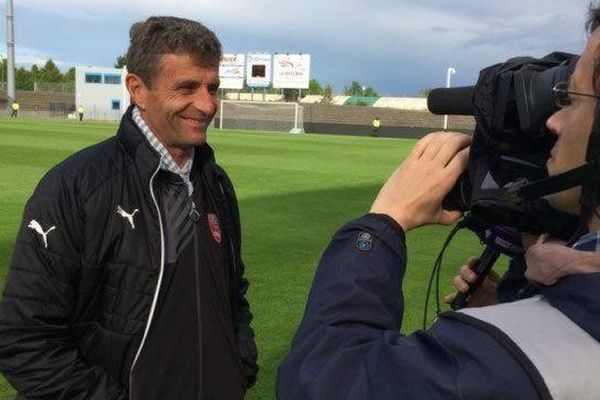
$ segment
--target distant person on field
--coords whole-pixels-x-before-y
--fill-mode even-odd
[[[80,105],[77,109],[77,112],[79,117],[79,121],[81,122],[83,118],[84,112],[84,107]]]
[[[18,114],[20,107],[19,103],[16,101],[15,100],[12,104],[12,107],[11,118],[18,118]]]
[[[378,136],[378,132],[380,128],[381,124],[381,121],[379,117],[376,117],[372,122],[372,136]]]
[[[211,147],[206,143],[207,130],[218,108],[219,66],[223,48],[214,33],[198,22],[174,17],[152,17],[131,26],[126,83],[132,102],[122,119],[115,137],[74,154],[45,175],[25,207],[23,222],[15,246],[0,311],[0,371],[17,390],[19,399],[83,400],[240,400],[257,377],[257,355],[246,293],[248,286],[240,253],[240,221],[235,193],[226,172],[216,164]]]

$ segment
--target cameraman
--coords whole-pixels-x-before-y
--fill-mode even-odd
[[[306,313],[294,339],[290,352],[280,367],[277,388],[279,399],[600,399],[600,256],[595,250],[600,247],[600,208],[596,203],[587,224],[589,231],[572,248],[547,242],[535,244],[527,254],[527,278],[542,284],[541,295],[510,303],[442,314],[431,329],[404,336],[399,333],[403,313],[402,282],[406,262],[405,233],[424,224],[451,224],[459,218],[459,213],[442,210],[441,202],[467,164],[469,140],[466,136],[454,133],[434,133],[423,138],[382,188],[368,214],[347,224],[338,231],[321,259],[306,307]],[[590,38],[567,87],[557,87],[554,91],[557,104],[563,107],[546,122],[549,128],[558,138],[547,163],[549,174],[553,176],[584,164],[600,90],[600,7],[590,9],[588,24]],[[549,196],[552,207],[580,215],[580,187]]]

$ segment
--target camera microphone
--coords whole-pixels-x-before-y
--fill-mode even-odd
[[[438,88],[431,90],[427,98],[427,105],[430,112],[439,115],[474,115],[473,98],[475,90],[475,86],[464,86],[466,87],[444,88]]]

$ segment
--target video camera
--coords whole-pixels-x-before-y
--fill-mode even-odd
[[[473,115],[476,123],[467,168],[443,203],[443,208],[468,212],[461,225],[475,232],[487,246],[474,270],[480,278],[466,294],[459,293],[451,308],[462,308],[502,252],[512,258],[522,253],[520,233],[542,234],[547,232],[556,238],[567,240],[573,236],[578,229],[579,217],[554,210],[542,196],[558,191],[556,187],[548,187],[546,163],[556,138],[545,126],[545,122],[559,108],[555,105],[553,89],[557,82],[567,81],[574,69],[577,59],[574,55],[556,52],[539,59],[528,57],[518,57],[483,69],[475,86],[433,89],[428,96],[428,108],[432,113],[442,115]]]
[[[548,233],[557,238],[569,239],[576,229],[578,221],[577,217],[556,211],[542,198],[524,199],[514,195],[517,190],[548,176],[545,165],[556,137],[545,128],[545,121],[558,109],[554,102],[553,88],[558,82],[567,81],[574,68],[578,57],[565,53],[553,53],[540,59],[520,57],[482,69],[476,86],[446,89],[442,88],[432,90],[428,97],[428,109],[435,114],[474,115],[476,123],[467,169],[444,201],[444,208],[468,211],[487,225],[511,227],[518,231],[535,234]]]

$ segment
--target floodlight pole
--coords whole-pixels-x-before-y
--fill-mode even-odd
[[[221,100],[220,106],[219,117],[219,129],[222,130],[223,128],[224,114],[223,116],[224,110],[224,100]],[[238,99],[239,101],[239,97],[238,95]]]
[[[6,5],[7,35],[7,110],[10,110],[12,105],[16,98],[15,77],[15,64],[14,41],[14,23],[13,0],[7,0]]]
[[[456,73],[456,69],[452,67],[449,67],[447,70],[447,76],[446,87],[449,88],[450,88],[451,84],[451,75],[455,74]],[[445,115],[444,118],[444,125],[443,129],[446,130],[448,129],[448,115]]]

